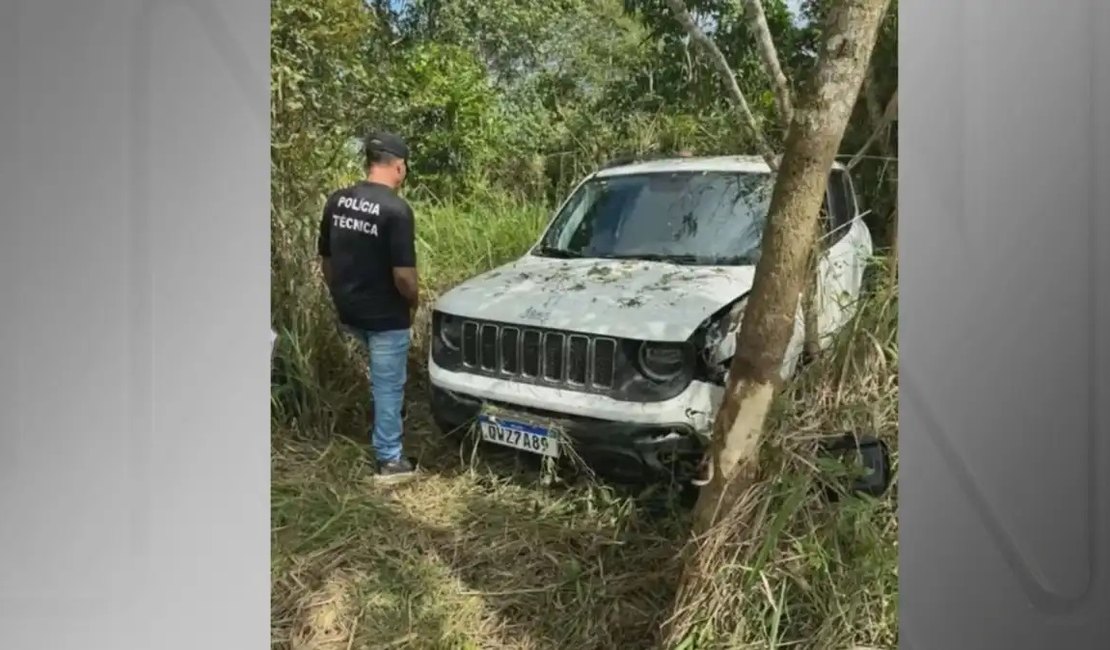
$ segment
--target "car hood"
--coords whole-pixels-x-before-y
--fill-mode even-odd
[[[750,291],[754,274],[753,266],[721,267],[686,266],[654,261],[581,259],[567,260],[529,256],[464,282],[440,298],[435,307],[440,311],[461,317],[615,337],[666,342],[685,341],[708,318]]]

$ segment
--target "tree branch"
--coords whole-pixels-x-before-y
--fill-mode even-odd
[[[898,91],[895,90],[889,101],[884,111],[878,124],[865,143],[846,165],[848,169],[854,168],[864,156],[866,152],[875,142],[878,138],[890,125],[897,115],[898,109]]]
[[[773,151],[764,138],[753,113],[724,55],[714,42],[697,26],[682,0],[666,0],[673,14],[693,41],[704,50],[717,70],[729,93],[729,98],[741,115],[746,126],[760,151],[761,155],[773,171],[777,170],[777,160]]]
[[[765,71],[770,79],[775,98],[776,108],[779,115],[779,121],[784,131],[788,130],[793,116],[790,87],[787,79],[781,67],[776,47],[771,34],[761,0],[742,0],[742,6],[745,10],[748,26],[756,43],[758,52]]]
[[[861,86],[861,94],[864,100],[868,115],[872,123],[876,123],[880,120],[882,107],[880,106],[876,95],[875,72],[873,64],[869,69],[868,73]]]

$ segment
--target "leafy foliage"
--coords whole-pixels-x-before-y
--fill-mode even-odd
[[[527,4],[513,0],[415,0],[367,3],[363,0],[274,0],[272,8],[272,70],[275,191],[289,197],[295,207],[315,196],[331,168],[360,162],[343,144],[375,127],[399,130],[414,145],[413,182],[429,195],[441,197],[495,189],[549,202],[558,200],[576,180],[606,159],[622,154],[681,150],[709,154],[746,152],[751,146],[730,109],[716,73],[692,46],[662,0],[559,0]],[[691,0],[691,11],[720,45],[771,141],[781,141],[770,85],[763,72],[738,0]],[[788,78],[801,81],[811,66],[829,0],[807,0],[796,17],[782,0],[763,0],[768,22]],[[897,8],[890,12],[875,57],[871,100],[884,104],[897,84]],[[845,141],[846,150],[862,145],[873,130],[875,117],[863,101]],[[863,170],[869,185],[887,183],[879,192],[890,195],[889,171]],[[874,207],[889,211],[894,201],[868,195]]]

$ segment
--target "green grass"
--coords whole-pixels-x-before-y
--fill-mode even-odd
[[[422,339],[413,352],[408,446],[431,471],[412,484],[386,489],[371,482],[364,437],[368,394],[363,353],[340,336],[317,273],[313,252],[315,218],[277,213],[273,225],[273,312],[279,333],[272,414],[272,646],[300,650],[363,648],[659,648],[661,628],[673,615],[673,645],[689,648],[842,648],[854,644],[893,647],[897,639],[896,529],[893,494],[877,502],[851,498],[833,506],[813,494],[819,476],[812,449],[817,434],[848,430],[875,431],[894,444],[897,424],[896,289],[880,289],[835,350],[812,365],[780,400],[774,435],[764,449],[765,478],[713,541],[704,575],[679,591],[680,555],[687,541],[686,514],[680,507],[658,507],[658,501],[587,481],[547,485],[535,469],[506,454],[472,454],[471,448],[444,440],[432,427],[427,411]],[[547,213],[541,209],[487,196],[464,204],[417,204],[422,281],[428,297],[480,271],[513,259],[534,241]]]

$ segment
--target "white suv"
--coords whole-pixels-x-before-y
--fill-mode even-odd
[[[441,429],[458,431],[477,421],[482,439],[551,458],[567,454],[568,446],[593,468],[631,478],[692,469],[704,450],[723,391],[735,339],[731,326],[751,289],[773,183],[769,167],[759,157],[669,158],[610,166],[587,177],[560,208],[535,247],[519,260],[464,282],[440,298],[434,309],[430,361],[433,413]],[[872,245],[847,171],[839,164],[830,171],[819,271],[818,324],[823,346],[853,315]],[[792,375],[801,354],[805,324],[800,310],[782,371],[784,379]]]

